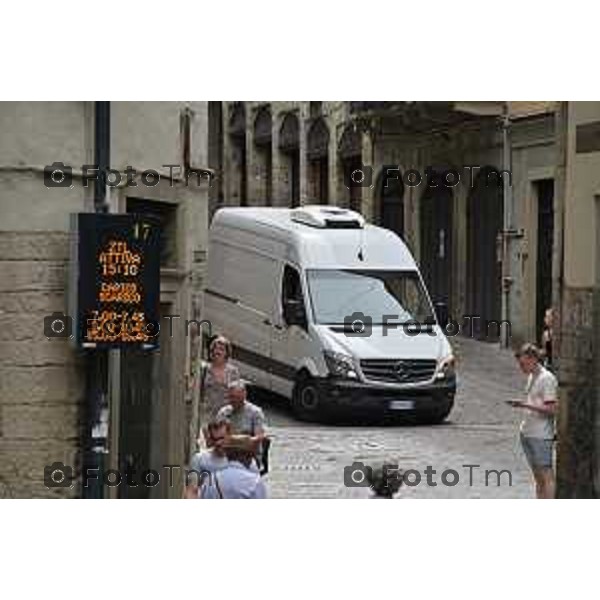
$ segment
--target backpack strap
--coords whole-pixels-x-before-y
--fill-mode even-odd
[[[224,499],[224,497],[220,486],[218,480],[217,473],[215,470],[214,474],[215,484],[219,498],[220,499]]]

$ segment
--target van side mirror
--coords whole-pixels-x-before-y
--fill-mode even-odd
[[[434,308],[436,316],[439,326],[443,329],[445,329],[449,321],[449,314],[448,307],[447,303],[439,301],[434,303]]]
[[[297,325],[302,327],[306,327],[306,317],[303,303],[301,300],[291,299],[284,300],[283,313],[284,318],[287,325]]]

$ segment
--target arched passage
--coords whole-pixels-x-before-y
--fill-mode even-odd
[[[281,163],[283,179],[286,185],[287,193],[287,202],[290,207],[297,207],[300,203],[300,163],[299,140],[299,119],[295,113],[288,113],[284,116],[279,133],[279,149],[282,155]]]
[[[255,153],[256,175],[257,177],[254,192],[256,196],[255,200],[260,204],[270,206],[272,203],[272,116],[270,106],[262,106],[257,113],[254,122],[254,139]]]
[[[342,191],[344,197],[339,199],[349,208],[361,212],[362,206],[362,188],[352,184],[350,178],[352,173],[362,167],[362,153],[361,136],[353,124],[349,124],[345,128],[340,138],[338,146],[338,184],[337,189]]]
[[[487,327],[485,323],[492,320],[501,321],[501,262],[498,253],[498,236],[503,228],[503,196],[502,183],[495,169],[487,167],[481,170],[475,179],[467,204],[467,313],[479,317],[475,322],[473,336],[495,342],[498,338],[497,326]]]
[[[321,116],[313,121],[308,131],[307,140],[307,169],[308,191],[310,200],[318,203],[325,204],[329,203],[329,169],[328,165],[329,155],[329,130],[325,121]]]
[[[230,140],[231,163],[233,167],[231,171],[230,195],[233,202],[243,206],[247,206],[247,159],[246,136],[246,114],[244,102],[234,102],[230,108],[228,133]]]

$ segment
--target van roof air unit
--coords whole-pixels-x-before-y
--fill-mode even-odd
[[[363,216],[354,211],[336,207],[317,205],[309,205],[291,210],[291,217],[292,221],[319,228],[330,229],[360,229],[364,228],[365,220]]]

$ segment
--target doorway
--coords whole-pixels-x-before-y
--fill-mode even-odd
[[[488,332],[487,321],[501,321],[502,282],[501,257],[499,253],[498,237],[503,228],[503,192],[502,183],[495,168],[486,167],[478,174],[468,199],[467,210],[467,314],[478,316],[470,321],[474,323],[472,332],[468,330],[467,334],[481,340],[496,342],[499,338],[498,327],[491,327]]]
[[[127,473],[129,469],[135,475],[131,478],[138,484],[134,487],[123,483],[119,486],[119,498],[144,499],[150,497],[150,487],[140,484],[142,474],[151,468],[151,428],[153,417],[154,396],[152,387],[156,352],[141,351],[134,348],[122,350],[121,377],[121,392],[119,446],[119,461],[121,473]]]
[[[388,175],[385,166],[380,173],[376,184],[377,204],[377,221],[380,226],[393,231],[403,239],[404,233],[404,186],[399,172],[397,177]]]
[[[119,439],[119,466],[122,474],[127,473],[127,469],[135,469],[135,474],[132,478],[138,486],[125,485],[125,477],[118,489],[118,498],[165,498],[172,494],[164,466],[175,461],[170,450],[172,423],[177,417],[171,407],[175,406],[171,374],[172,340],[166,329],[159,337],[159,348],[151,351],[145,351],[135,348],[123,349],[121,361],[121,389]],[[142,485],[142,475],[149,470],[154,470],[161,476],[156,486]],[[160,304],[160,315],[173,315],[173,305],[169,304]],[[177,461],[184,457],[177,452]]]
[[[451,315],[452,279],[452,270],[453,266],[452,255],[453,199],[452,191],[448,188],[443,186],[432,187],[428,185],[423,194],[420,204],[420,265],[423,276],[433,302],[444,302],[448,307]]]
[[[537,199],[537,239],[536,262],[536,341],[541,339],[545,309],[552,307],[552,281],[554,226],[554,179],[545,179],[534,182]]]

